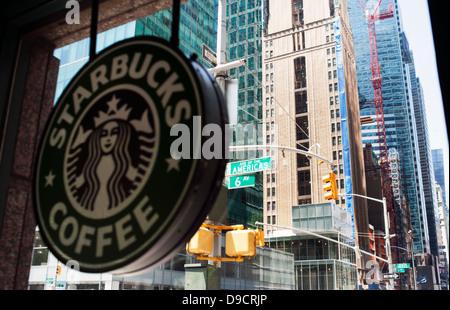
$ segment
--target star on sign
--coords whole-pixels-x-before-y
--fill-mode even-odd
[[[180,171],[179,165],[180,161],[180,159],[168,158],[166,160],[167,164],[168,162],[168,167],[166,172],[170,172],[172,170]]]
[[[53,186],[53,181],[55,177],[55,176],[51,170],[50,170],[48,175],[46,176],[45,177],[45,186],[43,187],[52,186]]]

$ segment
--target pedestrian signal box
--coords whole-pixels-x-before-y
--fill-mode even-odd
[[[254,257],[256,254],[256,247],[264,245],[264,241],[263,232],[258,230],[236,230],[232,231],[228,231],[226,234],[226,255],[230,257]]]
[[[191,255],[205,255],[203,256],[211,255],[213,251],[214,237],[214,232],[201,226],[197,232],[186,245],[186,251]]]

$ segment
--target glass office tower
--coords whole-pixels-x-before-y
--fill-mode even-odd
[[[262,59],[261,55],[262,43],[261,0],[227,0],[226,5],[226,30],[227,34],[226,45],[226,62],[243,59],[247,61],[246,65],[228,71],[229,79],[236,79],[238,83],[237,124],[231,127],[232,131],[230,145],[255,145],[262,144],[262,85],[258,82],[262,81]],[[245,224],[250,227],[254,227],[255,220],[262,221],[263,207],[263,186],[262,173],[255,173],[255,186],[248,188],[229,190],[228,199],[228,218],[229,224]],[[261,151],[247,151],[229,154],[232,161],[260,157],[265,154]]]
[[[60,63],[55,94],[55,104],[62,92],[67,85],[75,75],[89,60],[90,38],[86,38],[55,50],[53,55],[60,60]],[[117,42],[135,36],[136,29],[136,22],[134,21],[98,34],[97,40],[96,53]]]
[[[198,1],[189,1],[181,5],[180,12],[180,25],[179,30],[180,44],[180,48],[188,57],[195,53],[200,56],[197,60],[207,67],[212,67],[209,63],[202,59],[202,46],[203,44],[212,50],[216,51],[217,33],[217,0],[202,0]],[[171,35],[172,9],[157,12],[153,15],[147,17],[136,21],[136,35],[151,35],[170,40]]]
[[[395,17],[376,22],[376,31],[380,69],[382,80],[382,94],[384,102],[384,114],[388,149],[394,147],[399,151],[402,176],[402,187],[406,196],[411,212],[411,222],[414,233],[414,244],[416,253],[429,253],[429,239],[420,163],[418,159],[419,149],[412,96],[412,87],[410,77],[410,65],[412,61],[406,37],[403,31],[400,9],[397,0],[381,1],[380,12],[387,11],[390,2],[393,6]],[[375,108],[373,104],[374,98],[374,92],[371,80],[371,59],[368,29],[365,13],[358,0],[348,0],[350,21],[353,33],[357,67],[357,75],[359,95],[361,108],[361,117],[371,117],[375,123],[361,125],[363,144],[372,143],[375,154],[379,154],[378,140]],[[378,1],[367,1],[368,7],[370,11]]]
[[[445,205],[448,206],[448,203],[446,199],[446,190],[445,175],[444,156],[443,149],[433,149],[432,152],[432,158],[435,177],[435,181],[441,186],[443,194],[443,200]]]

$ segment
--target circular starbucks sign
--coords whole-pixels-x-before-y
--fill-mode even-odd
[[[194,60],[186,58],[179,50],[163,40],[151,37],[136,37],[116,44],[108,48],[83,67],[66,88],[55,106],[42,139],[35,171],[35,204],[40,230],[49,248],[58,259],[64,262],[74,261],[83,272],[133,273],[161,263],[170,258],[195,233],[214,203],[222,183],[226,162],[224,154],[228,142],[222,134],[216,142],[220,140],[222,152],[219,156],[205,156],[199,151],[208,138],[200,134],[202,126],[214,124],[225,132],[226,114],[223,96],[213,78]]]

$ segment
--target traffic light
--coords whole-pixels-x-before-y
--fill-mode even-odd
[[[61,273],[61,264],[58,264],[56,270],[56,274],[58,277]]]
[[[331,172],[326,176],[322,178],[322,182],[326,184],[323,185],[323,189],[325,192],[325,199],[328,200],[338,200],[339,198],[337,187],[335,174]]]
[[[235,230],[226,232],[226,255],[230,257],[254,257],[256,254],[256,246],[264,246],[264,236],[262,231],[258,230]]]
[[[214,232],[201,226],[197,232],[186,245],[186,250],[189,254],[194,255],[202,255],[204,256],[211,255],[213,251],[214,237]]]

